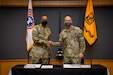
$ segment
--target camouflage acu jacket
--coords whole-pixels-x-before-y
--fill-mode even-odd
[[[60,46],[64,45],[64,55],[68,57],[78,57],[78,56],[80,52],[83,53],[84,53],[86,47],[84,38],[82,30],[78,27],[72,26],[71,28],[67,29],[68,28],[63,29],[59,35],[59,41],[57,42],[53,42],[53,46]]]
[[[34,43],[34,45],[30,52],[30,56],[34,57],[38,57],[42,58],[40,57],[46,58],[50,57],[49,56],[50,51],[50,47],[47,47],[46,44],[47,41],[50,40],[51,34],[50,28],[46,26],[47,27],[42,27],[41,23],[40,25],[35,25],[35,26],[32,32],[32,36]],[[45,57],[43,57],[43,56],[44,56]]]

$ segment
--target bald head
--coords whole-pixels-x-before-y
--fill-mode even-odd
[[[71,17],[70,16],[66,16],[64,19],[64,24],[68,22],[72,22],[71,23],[73,22]]]
[[[48,17],[44,15],[44,16],[41,17],[41,22],[46,20],[47,21],[48,21]]]

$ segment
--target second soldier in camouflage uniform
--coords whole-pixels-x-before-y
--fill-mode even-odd
[[[49,47],[46,45],[48,40],[50,40],[51,32],[49,28],[46,24],[47,24],[48,18],[47,16],[42,16],[41,19],[41,24],[37,25],[36,24],[32,32],[32,36],[34,43],[34,45],[30,52],[31,62],[31,63],[35,64],[38,63],[45,64],[49,64],[50,52],[50,47]]]
[[[85,42],[82,30],[78,27],[72,25],[72,20],[70,16],[66,16],[64,20],[64,24],[66,25],[66,28],[62,30],[59,36],[59,41],[57,42],[52,42],[52,45],[55,46],[62,46],[64,43],[64,63],[66,64],[70,63],[75,64],[80,64],[81,63],[81,59],[82,59],[84,55],[83,55],[85,51],[85,46],[86,48],[85,43]]]

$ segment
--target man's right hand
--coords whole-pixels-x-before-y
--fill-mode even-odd
[[[52,46],[52,41],[47,41],[46,45],[49,47]]]

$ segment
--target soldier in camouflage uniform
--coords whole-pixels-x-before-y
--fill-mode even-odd
[[[70,16],[66,16],[64,20],[64,24],[66,25],[66,28],[62,30],[60,34],[59,35],[59,42],[52,42],[52,45],[55,46],[62,46],[64,43],[64,63],[67,64],[71,64],[69,63],[76,64],[80,64],[81,63],[81,59],[83,58],[86,46],[85,47],[85,42],[82,30],[78,27],[72,25],[72,18]]]
[[[34,45],[30,52],[31,62],[33,64],[39,63],[42,64],[49,64],[50,54],[50,48],[51,47],[47,46],[47,42],[50,40],[51,32],[49,27],[47,26],[48,18],[47,16],[42,16],[41,19],[41,24],[37,25],[36,24],[32,32],[32,36],[34,43]]]

